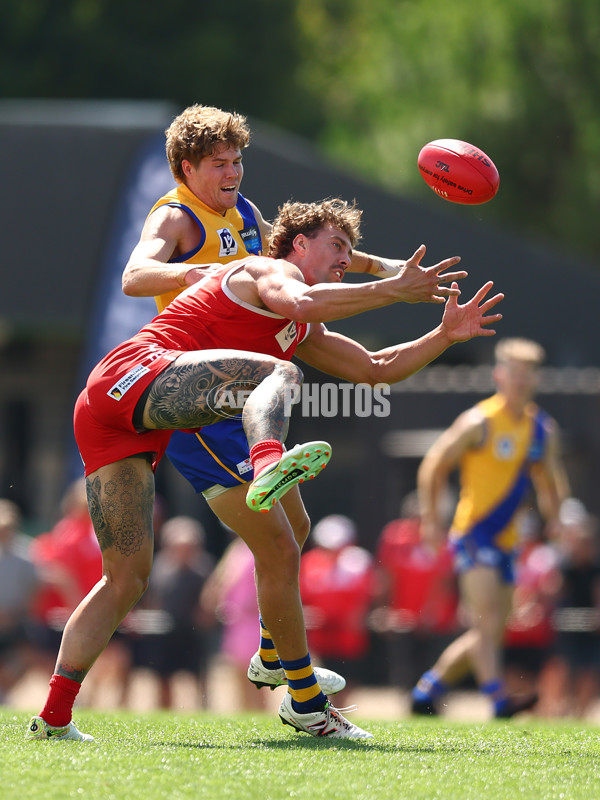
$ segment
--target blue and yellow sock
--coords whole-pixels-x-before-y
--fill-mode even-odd
[[[448,687],[440,678],[438,674],[435,670],[429,670],[422,675],[412,692],[412,699],[418,702],[429,702],[446,693]]]
[[[489,697],[493,704],[494,714],[501,713],[506,707],[508,703],[508,696],[503,682],[499,679],[496,679],[480,685],[480,689],[482,693]]]
[[[259,655],[263,666],[268,669],[280,669],[282,665],[279,659],[276,649],[269,632],[266,628],[261,618],[259,616],[260,630],[260,636]]]
[[[312,667],[310,655],[307,653],[305,657],[292,661],[281,661],[288,683],[288,689],[292,696],[292,708],[299,713],[310,713],[324,709],[328,699],[323,693],[318,683]]]

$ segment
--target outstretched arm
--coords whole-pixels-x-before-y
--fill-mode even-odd
[[[329,331],[323,325],[317,326],[297,349],[298,357],[324,372],[349,381],[374,385],[380,383],[394,383],[405,379],[438,357],[452,344],[480,336],[494,336],[495,330],[486,327],[500,320],[502,315],[489,313],[503,298],[502,293],[486,299],[493,285],[491,281],[480,288],[467,304],[459,305],[455,294],[447,299],[440,325],[418,339],[373,352],[368,351],[356,341]]]
[[[443,292],[456,299],[460,292],[455,280],[447,290],[439,286],[448,279],[449,274],[439,276],[440,265],[419,271],[418,263],[426,250],[420,248],[410,259],[405,270],[390,278],[354,285],[326,282],[309,285],[305,282],[301,270],[289,261],[269,259],[257,260],[245,266],[246,271],[256,283],[255,293],[260,303],[272,311],[299,322],[325,322],[341,319],[398,302],[413,302],[417,292],[430,299],[432,292]],[[450,273],[460,278],[467,276],[465,271]],[[340,270],[346,268],[347,263],[340,265]],[[232,290],[237,291],[232,282]],[[444,298],[440,296],[439,300],[443,302]]]

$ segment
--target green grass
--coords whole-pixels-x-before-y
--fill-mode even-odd
[[[598,800],[600,796],[600,742],[598,728],[588,724],[538,722],[491,722],[478,724],[416,719],[373,723],[356,718],[376,736],[367,742],[320,740],[293,731],[272,715],[228,715],[115,712],[105,713],[79,710],[75,718],[79,728],[97,737],[93,745],[70,742],[24,742],[24,733],[28,718],[24,712],[0,708],[0,797],[4,800],[41,797],[45,800],[72,798],[130,800],[180,798],[255,800],[373,800],[415,800],[435,798],[469,800]]]

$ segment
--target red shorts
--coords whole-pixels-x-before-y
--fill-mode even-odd
[[[92,371],[84,389],[77,399],[74,412],[74,433],[87,476],[101,467],[143,452],[154,452],[153,470],[162,457],[172,434],[172,430],[135,431],[132,420],[137,402],[150,383],[180,355],[182,351],[166,349],[155,344],[128,342],[111,351]]]

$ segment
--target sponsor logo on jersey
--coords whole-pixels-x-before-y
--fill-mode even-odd
[[[276,334],[275,337],[284,353],[296,340],[297,330],[295,321],[291,321],[288,325]]]
[[[261,253],[261,245],[260,234],[257,225],[251,225],[251,226],[240,231],[239,233],[242,240],[248,253],[257,254],[257,255]]]
[[[226,257],[237,254],[238,250],[238,245],[230,229],[226,228],[222,228],[217,231],[220,239],[220,244],[219,257]]]
[[[138,364],[108,390],[107,395],[118,401],[122,398],[127,391],[144,375],[149,372],[149,367],[139,364]]]
[[[242,475],[252,470],[252,466],[251,462],[249,458],[248,458],[235,465],[239,474]]]

